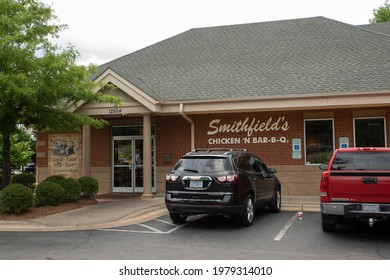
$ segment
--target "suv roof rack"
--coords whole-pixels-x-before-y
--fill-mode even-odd
[[[226,148],[196,148],[191,152],[205,151],[209,153],[209,152],[216,151],[231,151],[229,152],[236,151],[247,151],[247,149],[242,149]]]

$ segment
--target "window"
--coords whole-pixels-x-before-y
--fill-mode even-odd
[[[337,154],[332,166],[332,170],[377,170],[390,170],[390,164],[389,166],[390,158],[390,153],[388,152],[368,151],[370,152],[341,152]]]
[[[306,164],[318,164],[329,161],[334,149],[333,122],[333,119],[325,119],[321,120],[305,120],[305,148]]]
[[[255,172],[265,174],[263,173],[267,173],[269,172],[266,166],[265,165],[260,159],[256,158],[253,165],[253,170],[254,168]]]
[[[250,161],[254,162],[254,159],[248,156],[241,156],[237,159],[236,164],[236,166],[241,169],[247,171],[251,172],[253,170]]]
[[[381,117],[376,118],[354,118],[355,138],[355,147],[385,147],[386,140],[385,137],[386,133],[385,132],[385,119]]]
[[[187,171],[195,173],[214,172],[228,171],[232,170],[230,163],[227,158],[216,158],[206,157],[204,158],[200,157],[198,158],[191,157],[187,158],[183,158],[178,162],[174,168],[176,170],[183,171]]]

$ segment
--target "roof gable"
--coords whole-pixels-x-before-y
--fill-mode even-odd
[[[111,103],[80,103],[74,109],[76,113],[88,115],[120,115],[141,114],[155,112],[158,108],[158,101],[157,101],[132,84],[126,79],[108,67],[104,72],[100,73],[95,79],[99,86],[94,90],[99,91],[103,94],[107,94],[119,97],[123,101],[120,107],[116,108],[115,109]],[[112,84],[115,86],[115,90],[101,89],[100,87],[108,84]]]

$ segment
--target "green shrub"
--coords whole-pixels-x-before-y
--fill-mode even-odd
[[[6,187],[1,191],[0,196],[0,210],[7,213],[13,213],[17,214],[22,212],[32,207],[33,203],[33,193],[31,189],[23,184],[19,184],[15,183],[16,184],[11,184]]]
[[[81,185],[79,181],[79,180],[72,178],[65,178],[65,179],[61,181],[61,185],[65,191],[64,202],[68,202],[77,201],[79,198],[80,200],[81,192]]]
[[[17,174],[11,177],[11,183],[23,184],[24,185],[34,190],[35,189],[36,177],[34,174],[30,173],[20,173],[22,174]]]
[[[59,205],[64,201],[65,193],[63,187],[59,184],[55,182],[47,181],[45,180],[37,185],[35,193],[35,203],[37,206],[50,205]]]
[[[62,183],[60,182],[66,178],[62,175],[53,175],[48,177],[44,180],[47,181],[54,182],[60,184]]]
[[[86,198],[90,198],[94,196],[98,191],[98,189],[99,185],[97,180],[89,176],[84,176],[79,178],[79,181],[81,185],[81,197]]]

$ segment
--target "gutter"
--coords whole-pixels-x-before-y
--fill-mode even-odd
[[[187,116],[184,112],[184,107],[183,103],[180,103],[179,108],[179,114],[186,120],[191,124],[191,150],[194,150],[195,148],[195,125],[194,121]]]

